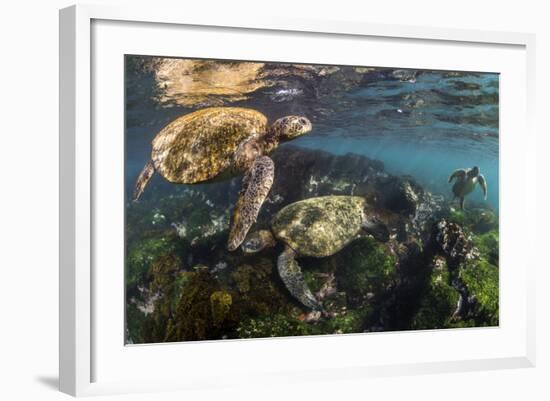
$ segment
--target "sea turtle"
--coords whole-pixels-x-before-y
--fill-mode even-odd
[[[244,173],[241,189],[234,212],[227,246],[230,251],[237,249],[244,239],[251,225],[255,222],[260,209],[272,185],[274,177],[274,163],[268,155],[282,142],[291,140],[312,130],[311,122],[304,116],[288,116],[277,119],[272,125],[268,126],[267,118],[261,113],[253,109],[234,107],[213,107],[199,110],[179,117],[163,128],[152,141],[151,159],[142,170],[135,185],[133,199],[138,200],[156,170],[169,182],[183,184],[191,184],[224,179]]]
[[[455,183],[452,188],[452,190],[455,196],[460,199],[460,206],[461,210],[464,210],[464,197],[474,190],[476,184],[479,184],[483,192],[485,201],[487,198],[487,184],[485,178],[480,172],[479,167],[475,166],[470,169],[459,169],[454,171],[450,176],[448,182],[451,183],[453,179],[456,179]]]
[[[306,307],[315,311],[322,311],[322,306],[305,283],[301,269],[296,259],[303,256],[320,258],[330,256],[338,252],[364,232],[373,235],[378,241],[388,241],[389,237],[388,229],[375,215],[372,209],[363,197],[353,196],[323,196],[299,201],[286,206],[275,215],[271,222],[271,230],[261,230],[250,234],[241,247],[244,253],[253,253],[258,252],[267,247],[275,245],[275,238],[285,244],[284,251],[279,255],[277,263],[279,275],[292,296]]]

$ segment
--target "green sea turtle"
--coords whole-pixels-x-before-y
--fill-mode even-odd
[[[474,189],[476,184],[479,184],[483,192],[485,201],[487,198],[487,184],[485,178],[480,172],[479,167],[475,166],[470,169],[459,169],[454,171],[450,176],[448,181],[450,184],[454,178],[456,180],[452,188],[455,197],[459,198],[461,210],[464,210],[464,202],[465,196],[472,192]]]
[[[244,253],[253,253],[258,252],[267,247],[274,246],[277,239],[285,245],[284,251],[279,255],[277,264],[280,277],[292,296],[302,303],[305,307],[318,311],[322,310],[322,306],[305,283],[301,269],[296,259],[303,256],[320,258],[330,256],[338,252],[355,239],[365,233],[373,235],[376,239],[384,242],[389,239],[389,233],[387,228],[375,215],[373,209],[369,206],[364,198],[356,196],[324,196],[299,201],[286,206],[275,215],[271,222],[271,230],[261,230],[250,234],[241,247]]]
[[[215,107],[203,109],[181,116],[164,127],[155,137],[152,142],[151,160],[145,165],[136,182],[133,199],[138,200],[154,173],[158,172],[169,182],[181,184],[190,184],[223,179],[238,175],[244,174],[241,190],[234,212],[227,246],[229,250],[235,250],[242,242],[251,226],[255,222],[260,209],[272,185],[274,177],[274,163],[268,155],[282,142],[291,140],[312,130],[311,122],[303,116],[288,116],[278,119],[269,127],[266,116],[256,110],[234,107]]]

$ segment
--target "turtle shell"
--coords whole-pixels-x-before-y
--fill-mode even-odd
[[[288,205],[279,211],[272,220],[272,230],[276,238],[288,245],[302,256],[323,257],[335,254],[356,238],[362,228],[365,204],[364,198],[351,196],[326,196],[322,197],[311,198]]]
[[[210,180],[226,170],[231,166],[234,154],[240,143],[249,138],[265,134],[267,127],[267,118],[261,113],[251,109],[232,107],[213,107],[199,110],[176,119],[166,126],[157,134],[152,143],[152,159],[156,171],[169,181],[175,183],[195,183]]]

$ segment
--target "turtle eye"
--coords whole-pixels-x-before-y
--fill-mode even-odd
[[[304,118],[300,118],[299,120],[300,124],[305,125],[306,125],[306,120]]]

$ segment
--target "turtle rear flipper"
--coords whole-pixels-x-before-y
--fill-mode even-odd
[[[227,247],[230,252],[238,248],[244,240],[250,228],[256,220],[261,207],[265,200],[272,186],[274,177],[274,162],[267,156],[261,156],[256,158],[251,167],[246,173],[243,179],[242,186],[234,211]]]
[[[323,311],[322,306],[312,293],[305,281],[300,267],[295,258],[296,252],[287,246],[278,258],[277,264],[280,277],[291,295],[307,308],[317,311]]]
[[[155,171],[154,166],[152,161],[149,161],[144,167],[141,172],[136,182],[133,194],[133,201],[137,201],[140,197],[144,190],[146,186],[152,177]]]

